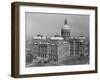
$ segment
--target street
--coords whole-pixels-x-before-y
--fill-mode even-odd
[[[89,64],[89,57],[87,56],[67,56],[66,58],[66,55],[63,59],[58,62],[52,62],[44,63],[41,61],[37,63],[33,62],[32,62],[28,64],[26,64],[26,67],[34,67],[47,66],[56,66],[69,65],[76,65]]]

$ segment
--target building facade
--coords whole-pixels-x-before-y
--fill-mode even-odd
[[[54,35],[56,36],[49,38],[51,39],[46,40],[48,39],[44,39],[40,38],[42,39],[38,38],[34,38],[33,41],[33,55],[37,57],[41,57],[45,59],[46,58],[50,60],[48,61],[52,60],[57,61],[61,61],[59,60],[65,56],[63,55],[65,55],[69,56],[70,52],[69,54],[69,47],[70,49],[69,45],[70,46],[68,42],[67,41],[63,41],[65,40],[61,37],[57,35]]]
[[[70,55],[73,56],[78,56],[83,55],[83,56],[87,54],[88,54],[88,50],[89,50],[86,42],[87,42],[86,38],[83,36],[79,37],[71,37],[69,41],[70,45]]]

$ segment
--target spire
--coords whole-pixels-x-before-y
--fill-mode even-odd
[[[64,25],[68,24],[67,23],[67,20],[65,18],[65,22]]]

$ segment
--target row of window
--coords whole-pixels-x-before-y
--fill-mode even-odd
[[[49,54],[49,58],[56,59],[59,57],[57,55],[53,55]]]
[[[41,57],[47,58],[47,57],[51,59],[52,58],[53,59],[57,59],[59,57],[56,55],[47,54],[49,55],[46,54],[42,54],[42,53],[38,55]]]
[[[47,56],[47,54],[41,54],[43,53],[39,54],[39,56],[44,57],[46,58]]]

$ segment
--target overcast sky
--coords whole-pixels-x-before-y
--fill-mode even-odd
[[[87,15],[76,15],[68,14],[64,15],[60,14],[53,14],[33,13],[27,12],[29,13],[25,13],[25,21],[26,19],[25,24],[26,22],[25,26],[26,24],[25,28],[26,27],[25,31],[26,29],[26,39],[29,39],[37,35],[37,34],[41,34],[41,32],[44,36],[49,38],[50,37],[54,35],[54,34],[58,34],[61,35],[61,29],[64,25],[64,20],[67,19],[67,22],[70,27],[71,25],[71,36],[80,36],[78,35],[82,34],[88,37],[89,37],[89,16]]]

